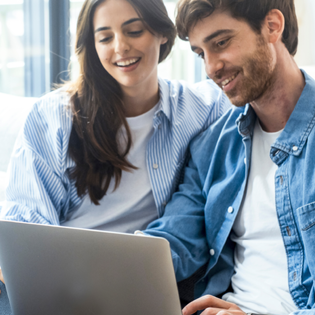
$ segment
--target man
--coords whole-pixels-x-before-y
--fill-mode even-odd
[[[293,58],[297,48],[297,37],[298,29],[293,0],[180,0],[178,7],[177,25],[180,37],[190,41],[192,50],[204,59],[207,74],[223,89],[235,106],[216,123],[193,141],[190,147],[191,159],[186,169],[184,182],[167,206],[163,217],[149,225],[145,233],[167,238],[171,244],[174,266],[178,282],[190,276],[204,264],[207,268],[204,277],[195,285],[195,297],[205,296],[186,306],[183,311],[184,315],[192,314],[198,310],[205,310],[202,314],[240,314],[249,313],[272,314],[315,314],[315,172],[315,132],[313,127],[315,122],[315,81],[298,68]]]

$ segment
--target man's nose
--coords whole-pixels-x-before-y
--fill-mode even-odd
[[[224,66],[224,62],[218,56],[214,54],[205,54],[205,55],[204,59],[206,72],[209,78],[212,78],[216,76],[220,70],[222,70]]]

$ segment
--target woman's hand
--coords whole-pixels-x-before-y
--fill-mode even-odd
[[[0,281],[4,283],[5,283],[3,277],[2,271],[0,267]]]
[[[191,315],[200,310],[204,310],[201,315],[217,315],[215,314],[224,315],[246,315],[237,305],[225,301],[210,295],[207,295],[195,300],[187,305],[182,311],[183,315]]]
[[[4,282],[2,271],[0,267],[0,269],[0,281],[4,283]],[[0,289],[0,293],[1,295],[1,291]]]

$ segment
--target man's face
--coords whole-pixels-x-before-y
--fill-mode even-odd
[[[246,21],[234,19],[228,12],[216,12],[201,20],[193,27],[189,33],[189,39],[192,50],[204,59],[207,75],[217,83],[224,91],[234,105],[239,106],[243,106],[247,103],[257,100],[266,93],[273,80],[275,69],[275,60],[264,36],[264,29],[261,34],[256,34]]]

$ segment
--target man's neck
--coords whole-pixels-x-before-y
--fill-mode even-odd
[[[282,58],[278,59],[274,78],[272,86],[258,99],[250,103],[255,111],[263,129],[268,132],[275,132],[284,128],[300,97],[305,85],[304,77],[300,70],[291,56],[287,55]]]

